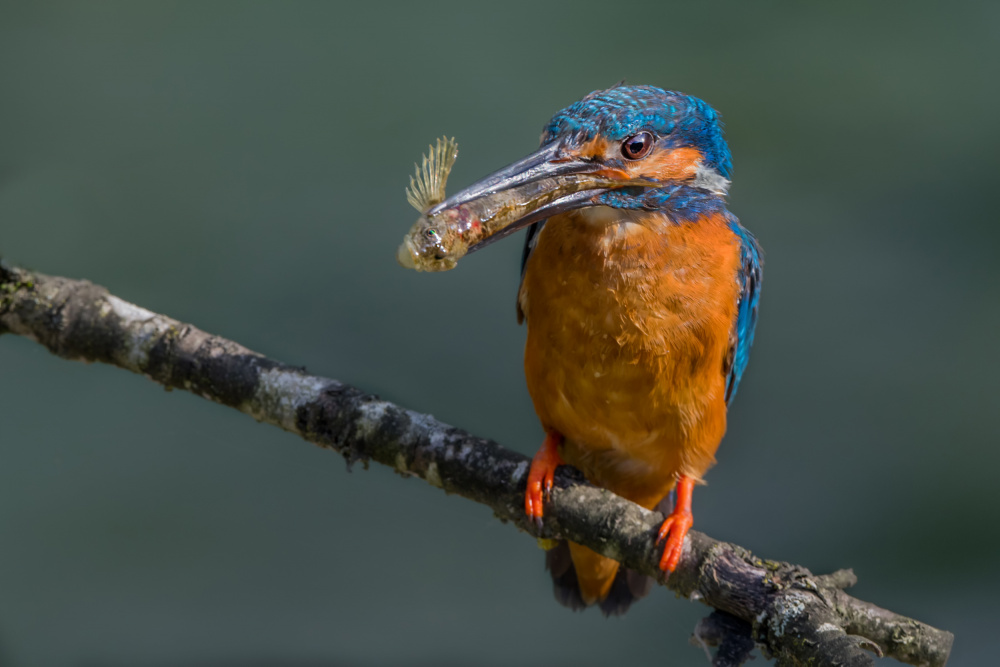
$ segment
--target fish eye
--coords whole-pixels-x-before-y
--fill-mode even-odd
[[[653,146],[655,139],[650,131],[642,131],[626,139],[622,144],[621,151],[624,157],[633,160],[641,159],[647,156],[650,152]]]
[[[439,237],[438,231],[432,228],[426,230],[424,234],[427,239],[432,240],[437,240]]]

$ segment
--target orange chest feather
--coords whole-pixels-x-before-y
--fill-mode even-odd
[[[709,465],[725,427],[724,364],[735,320],[739,285],[737,279],[740,258],[738,240],[721,214],[692,223],[673,224],[657,214],[635,214],[602,207],[585,213],[576,212],[550,219],[541,232],[527,266],[519,299],[528,323],[525,368],[530,393],[542,422],[592,450],[613,449],[666,468],[683,469],[699,477]],[[661,461],[666,450],[677,453],[672,462]],[[692,458],[691,450],[703,451],[698,462],[684,460]]]

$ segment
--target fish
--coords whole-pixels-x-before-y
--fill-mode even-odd
[[[456,223],[454,212],[431,212],[434,207],[445,200],[445,191],[447,180],[458,154],[458,146],[454,138],[440,137],[428,150],[419,165],[415,164],[415,174],[410,177],[410,185],[406,189],[406,200],[421,214],[397,250],[397,262],[406,268],[422,271],[445,271],[455,267],[458,259],[466,254],[468,246],[465,236],[469,230]]]

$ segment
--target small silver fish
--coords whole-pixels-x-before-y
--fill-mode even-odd
[[[454,268],[458,259],[467,251],[467,244],[463,245],[461,235],[457,233],[456,226],[427,213],[436,205],[445,200],[445,189],[447,180],[458,153],[457,144],[453,138],[440,137],[423,157],[421,165],[415,165],[415,175],[410,177],[410,185],[406,190],[407,201],[422,214],[414,224],[397,251],[397,260],[403,267],[423,271],[442,271]]]

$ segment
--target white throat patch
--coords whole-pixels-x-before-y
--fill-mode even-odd
[[[599,226],[617,225],[627,223],[637,222],[648,215],[649,212],[638,210],[619,209],[603,205],[591,206],[575,211],[578,217],[588,223]]]
[[[692,186],[705,189],[717,194],[722,195],[727,195],[730,181],[724,177],[714,169],[706,166],[699,162],[696,168],[695,177]]]

